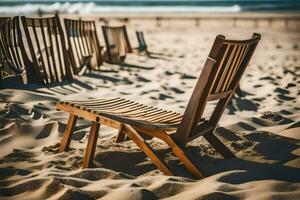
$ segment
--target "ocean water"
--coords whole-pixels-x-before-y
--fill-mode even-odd
[[[291,0],[287,1],[281,0],[228,0],[230,1],[222,0],[144,0],[96,0],[92,1],[88,0],[57,0],[59,1],[51,0],[46,1],[38,0],[33,0],[29,1],[23,0],[0,0],[0,15],[15,14],[42,13],[51,13],[55,12],[66,13],[73,13],[86,14],[106,12],[300,12],[300,0]]]

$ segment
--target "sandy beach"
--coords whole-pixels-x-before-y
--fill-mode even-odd
[[[232,20],[206,19],[197,24],[192,18],[164,20],[157,27],[157,21],[149,17],[142,19],[134,19],[127,21],[128,34],[133,47],[138,46],[134,30],[143,30],[150,50],[156,58],[149,58],[145,56],[128,55],[126,63],[142,67],[124,67],[104,63],[100,71],[88,72],[82,76],[77,76],[72,83],[61,83],[44,87],[35,85],[17,86],[1,86],[0,99],[0,199],[160,199],[164,198],[175,199],[292,199],[300,199],[300,26],[299,21],[291,20],[287,24],[278,17],[270,23],[266,20],[255,22],[252,15],[246,20],[238,20],[233,24]],[[181,163],[171,154],[166,145],[155,139],[150,143],[179,176],[164,176],[139,149],[132,141],[113,143],[117,131],[105,126],[101,126],[95,155],[93,168],[85,169],[81,168],[89,130],[91,123],[80,118],[71,143],[71,151],[58,153],[59,146],[68,117],[66,113],[56,110],[55,104],[59,100],[72,100],[122,97],[146,104],[183,113],[216,35],[221,34],[234,39],[249,39],[253,32],[261,33],[262,37],[252,60],[240,82],[240,86],[243,92],[243,96],[235,96],[221,118],[216,134],[236,155],[236,159],[224,159],[201,137],[191,142],[187,147],[187,154],[201,170],[210,176],[201,180],[196,180],[191,177]],[[113,26],[124,22],[119,20],[110,19],[109,23]],[[104,44],[99,21],[100,44]]]

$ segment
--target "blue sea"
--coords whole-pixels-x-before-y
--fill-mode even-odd
[[[287,1],[281,0],[231,0],[227,1],[223,0],[148,0],[96,0],[92,1],[88,0],[57,0],[59,1],[51,0],[46,1],[40,0],[33,0],[29,1],[21,0],[0,0],[0,14],[22,14],[42,12],[49,13],[57,11],[61,13],[79,13],[83,14],[87,13],[116,12],[300,12],[300,0],[291,0]]]

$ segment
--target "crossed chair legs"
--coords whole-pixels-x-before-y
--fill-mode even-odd
[[[171,149],[174,155],[178,158],[194,177],[200,179],[205,177],[203,173],[194,165],[184,152],[165,131],[157,130],[153,131],[131,126],[127,124],[120,124],[120,128],[115,142],[120,142],[124,140],[125,136],[129,138],[150,158],[154,165],[166,175],[173,175],[172,171],[168,167],[163,160],[161,160],[148,143],[144,139],[139,133],[142,133],[148,136],[152,137],[156,137],[160,139],[166,143]],[[83,168],[88,168],[92,162],[96,146],[100,124],[93,121],[91,127],[86,150],[83,163]],[[76,115],[70,114],[66,128],[62,139],[60,148],[60,152],[66,151],[70,144],[72,134],[78,117]],[[208,134],[208,136],[204,136],[216,149],[217,151],[221,150],[223,156],[227,158],[230,157],[234,157],[234,154],[229,151],[221,141],[218,140],[214,134]]]

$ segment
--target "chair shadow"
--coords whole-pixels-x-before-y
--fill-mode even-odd
[[[138,176],[146,174],[152,172],[150,171],[158,170],[154,164],[150,161],[142,151],[138,150],[133,152],[131,151],[123,151],[113,148],[114,150],[107,151],[105,150],[96,151],[92,167],[97,167],[101,166],[101,167],[120,172],[133,176]],[[190,178],[194,178],[180,162],[179,160],[170,159],[166,159],[170,153],[170,149],[156,149],[155,152],[162,160],[165,160],[167,165],[175,175]],[[100,150],[101,149],[101,145],[99,145]],[[134,145],[136,144],[131,144]]]
[[[166,56],[165,55],[157,53],[149,52],[148,51],[147,57],[151,59],[155,59],[167,61],[172,61],[169,59],[162,56]]]
[[[211,175],[227,171],[240,170],[243,171],[231,173],[221,178],[226,182],[232,183],[232,184],[257,180],[275,179],[281,181],[300,182],[300,167],[296,168],[285,165],[288,162],[296,159],[300,157],[292,153],[293,151],[300,148],[299,141],[295,139],[288,138],[263,131],[254,131],[243,138],[235,137],[230,146],[234,146],[235,141],[241,141],[248,144],[255,144],[249,148],[251,148],[253,152],[256,156],[251,160],[251,154],[243,152],[239,153],[239,149],[233,149],[234,153],[240,158],[226,159],[221,158],[219,159],[208,156],[202,157],[198,155],[203,152],[202,148],[198,146],[187,146],[187,155],[196,163],[198,167],[204,171],[207,175]],[[258,156],[266,160],[262,162],[256,161]],[[226,139],[231,138],[230,132],[226,132]],[[250,146],[245,145],[244,150],[246,150]]]
[[[151,70],[155,68],[153,67],[149,67],[137,65],[126,63],[124,63],[120,66],[123,67],[136,68],[136,69]]]
[[[115,83],[119,82],[122,80],[113,77],[97,73],[91,72],[89,73],[85,73],[83,76],[87,77],[100,79],[104,81],[109,81]]]
[[[47,94],[52,94],[48,92],[40,90],[41,89],[48,89],[48,90],[62,95],[66,95],[76,93],[80,91],[81,91],[81,87],[88,90],[93,90],[93,87],[75,78],[71,82],[69,81],[57,82],[44,85],[30,84],[31,83],[27,84],[20,83],[14,80],[10,80],[9,82],[5,82],[4,84],[1,84],[0,89],[18,89],[32,91]]]
[[[281,181],[300,182],[300,169],[285,165],[288,162],[296,159],[300,156],[293,154],[293,151],[300,148],[299,141],[295,139],[288,138],[263,131],[254,131],[244,136],[233,136],[234,133],[223,128],[218,128],[217,133],[228,141],[232,142],[230,147],[238,158],[228,159],[224,159],[211,153],[213,152],[212,147],[208,147],[205,143],[195,146],[188,145],[186,149],[186,154],[197,166],[203,172],[208,176],[224,172],[229,174],[222,175],[221,180],[232,184],[251,181],[260,180],[273,179]],[[94,161],[96,166],[100,165],[105,168],[135,176],[139,176],[157,169],[147,158],[141,150],[134,151],[118,150],[118,148],[112,148],[113,150],[96,151],[96,155]],[[166,147],[161,148],[156,148],[155,152],[165,161],[175,175],[189,178],[193,178],[180,161],[171,156],[171,150]],[[253,152],[241,151],[247,149],[251,148]],[[263,161],[255,160],[262,157]],[[242,144],[242,146],[237,146],[237,144]],[[208,155],[204,152],[210,152]],[[251,157],[254,153],[255,157]],[[123,163],[121,166],[119,163]],[[99,145],[101,150],[101,145]]]

